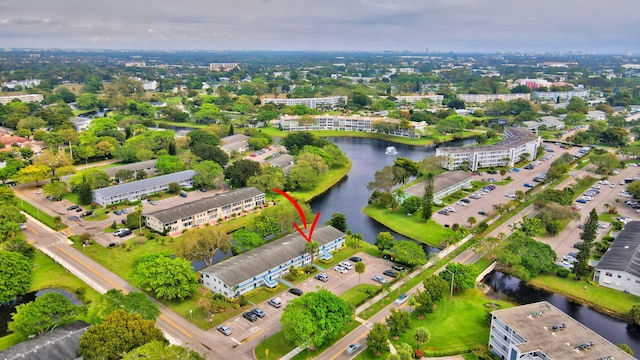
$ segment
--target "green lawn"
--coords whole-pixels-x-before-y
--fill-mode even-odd
[[[330,169],[326,174],[322,175],[319,183],[314,189],[307,191],[294,191],[290,193],[291,196],[300,201],[307,202],[331,189],[334,185],[341,181],[349,172],[351,168],[351,164],[350,160],[348,165],[343,167]]]
[[[541,275],[529,281],[530,285],[556,293],[561,294],[580,303],[585,303],[603,312],[612,312],[620,316],[627,317],[631,307],[635,304],[640,303],[640,297],[604,287],[601,287],[585,280],[579,281],[575,281],[572,274],[567,278],[561,278],[555,275]]]
[[[396,232],[412,239],[434,246],[439,246],[443,239],[447,236],[453,234],[453,230],[442,227],[434,221],[430,219],[426,224],[417,213],[415,216],[408,216],[400,211],[393,212],[386,209],[373,206],[366,206],[363,210],[368,216],[390,228]]]
[[[414,330],[419,327],[425,327],[430,333],[431,337],[429,342],[420,346],[425,352],[425,356],[442,356],[458,354],[467,352],[479,345],[486,345],[489,337],[489,321],[486,314],[495,309],[511,307],[509,303],[496,300],[497,308],[489,307],[494,301],[486,299],[479,289],[470,289],[452,297],[454,301],[450,302],[448,297],[437,304],[433,313],[425,315],[423,319],[419,319],[412,314],[412,328],[401,336],[398,340],[391,340],[393,344],[406,343],[417,349],[418,344],[413,338]],[[357,359],[379,359],[384,357],[377,357],[367,348]]]
[[[373,285],[369,284],[358,284],[339,296],[351,307],[357,307],[370,297],[366,294],[368,293],[374,294],[379,290],[380,286]]]

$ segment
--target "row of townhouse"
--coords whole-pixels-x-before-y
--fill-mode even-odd
[[[534,100],[557,101],[565,101],[569,100],[574,97],[582,98],[584,99],[588,99],[590,95],[590,90],[575,90],[571,91],[563,91],[541,92],[534,92]]]
[[[295,105],[301,105],[305,106],[309,108],[315,108],[320,107],[333,109],[337,107],[342,107],[346,106],[348,100],[346,96],[331,96],[333,97],[311,98],[265,98],[262,100],[262,104],[272,103],[278,105],[292,106]]]
[[[193,181],[192,179],[195,173],[192,169],[179,172],[140,180],[93,190],[92,195],[92,201],[102,206],[107,206],[126,201],[136,201],[146,196],[168,190],[170,183],[176,183],[183,187],[193,187]]]
[[[145,214],[145,223],[147,227],[160,233],[175,233],[205,224],[214,222],[220,219],[224,219],[248,211],[265,204],[265,193],[254,187],[247,187],[190,202],[181,204],[173,207]]]
[[[156,166],[156,159],[151,159],[153,160],[148,160],[119,166],[101,169],[103,171],[107,174],[110,180],[117,182],[121,182],[123,180],[116,177],[118,173],[123,170],[130,171],[133,179],[135,179],[144,172],[143,178],[151,177],[157,175],[159,171]],[[66,175],[59,178],[61,182],[67,183],[73,175]]]
[[[466,103],[475,103],[480,104],[492,101],[501,100],[506,102],[520,99],[524,100],[529,101],[531,97],[531,93],[510,93],[508,94],[458,94],[457,98],[464,101]]]
[[[298,116],[282,116],[278,122],[279,127],[285,131],[331,130],[370,132],[379,132],[375,125],[382,123],[389,123],[387,134],[391,135],[415,138],[420,136],[419,131],[424,130],[424,123],[409,122],[408,128],[402,128],[400,120],[390,118],[382,117],[348,116],[332,115],[314,115],[315,123],[311,124],[300,124]]]
[[[25,95],[18,95],[0,96],[0,104],[1,104],[5,105],[10,103],[15,99],[25,103],[36,102],[42,102],[44,98],[42,94],[27,94]]]
[[[311,263],[310,255],[305,249],[306,240],[297,232],[270,242],[257,248],[227,259],[199,271],[201,275],[201,283],[212,291],[230,298],[236,297],[263,286],[272,288],[277,286],[279,278],[288,273],[291,267],[301,267]],[[315,255],[328,261],[333,257],[331,253],[340,249],[345,245],[345,234],[331,226],[317,226],[313,234],[313,239],[319,245]]]
[[[441,105],[444,98],[444,95],[410,95],[408,96],[395,96],[396,102],[403,103],[414,104],[425,99],[430,100],[436,105]]]
[[[440,147],[436,149],[436,156],[443,156],[445,159],[442,167],[451,170],[466,167],[473,171],[477,171],[480,168],[507,166],[513,167],[520,159],[521,155],[528,154],[528,160],[533,160],[541,143],[541,138],[525,128],[512,128],[504,127],[504,139],[499,142],[492,145],[484,146],[448,147]]]

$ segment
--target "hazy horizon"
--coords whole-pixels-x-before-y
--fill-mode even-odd
[[[640,28],[637,24],[640,0],[613,0],[606,3],[593,0],[541,0],[537,2],[485,0],[406,0],[400,3],[374,0],[326,0],[322,2],[303,0],[240,0],[220,3],[198,0],[188,0],[178,3],[159,0],[112,1],[32,0],[17,2],[0,0],[0,48],[115,50],[284,51],[361,52],[398,51],[444,53],[555,52],[577,52],[603,54],[640,53]]]

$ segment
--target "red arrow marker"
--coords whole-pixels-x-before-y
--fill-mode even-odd
[[[294,199],[289,195],[283,191],[275,188],[271,190],[280,194],[286,198],[286,199],[292,203],[298,212],[303,222],[303,226],[302,230],[294,221],[293,225],[300,234],[304,237],[307,242],[311,242],[312,235],[318,221],[320,213],[317,213],[311,226],[308,235],[304,233],[303,229],[307,230],[307,222],[306,217],[302,209],[295,199]]]

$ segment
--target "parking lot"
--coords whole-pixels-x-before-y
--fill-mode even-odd
[[[467,219],[472,216],[476,218],[478,223],[482,221],[494,212],[493,205],[497,204],[506,203],[513,199],[506,196],[508,194],[514,194],[518,191],[525,191],[530,189],[525,184],[536,185],[540,184],[533,181],[534,178],[544,172],[548,171],[551,163],[555,159],[559,158],[563,153],[568,152],[575,154],[579,148],[563,149],[554,144],[544,143],[554,151],[549,153],[554,155],[547,160],[540,160],[538,165],[531,170],[523,169],[507,173],[504,177],[510,176],[513,180],[509,184],[503,185],[497,185],[493,191],[488,192],[478,199],[474,199],[467,196],[464,198],[470,200],[466,207],[455,203],[445,207],[453,207],[455,211],[451,212],[447,215],[434,213],[433,218],[436,222],[442,225],[450,225],[457,223],[463,226],[468,225]],[[502,180],[500,174],[495,175],[482,172],[480,176],[474,176],[474,181],[485,181],[487,185],[496,183],[486,181],[487,179],[492,178],[498,181]],[[488,215],[481,215],[480,212],[486,213]]]
[[[355,271],[355,262],[348,261],[354,265],[345,275],[334,270],[335,265],[329,266],[320,272],[328,275],[328,281],[324,282],[317,279],[313,276],[293,286],[306,293],[324,288],[339,296],[359,283],[381,285],[371,279],[376,275],[382,276],[389,282],[394,279],[382,274],[384,270],[391,269],[393,262],[364,253],[358,253],[365,265],[365,272],[359,276]],[[211,330],[215,336],[225,337],[231,346],[243,344],[257,334],[269,336],[280,330],[280,314],[290,301],[298,297],[286,290],[273,296],[281,301],[281,307],[277,308],[268,305],[266,301],[256,305],[257,308],[262,309],[265,313],[265,317],[252,322],[244,318],[241,314],[221,324],[229,327],[233,333],[229,336],[225,336],[215,328]]]

